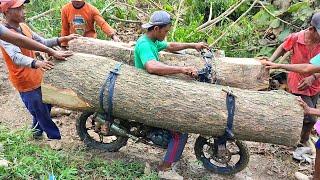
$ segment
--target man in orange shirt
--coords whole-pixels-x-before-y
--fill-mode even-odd
[[[95,38],[97,37],[97,33],[94,26],[95,21],[99,27],[100,26],[102,30],[106,35],[110,37],[115,41],[120,41],[119,37],[116,35],[116,31],[104,20],[97,8],[88,3],[83,0],[71,0],[71,2],[62,7],[61,13],[62,25],[62,29],[61,36],[66,36],[73,33],[81,35],[85,37],[90,37]],[[67,44],[63,44],[63,46],[67,46]]]
[[[43,75],[43,71],[48,70],[53,68],[54,64],[48,61],[35,61],[35,52],[21,47],[16,46],[6,41],[1,41],[1,51],[9,72],[9,78],[14,87],[17,89],[20,94],[22,100],[33,117],[33,122],[32,126],[35,131],[34,133],[34,137],[40,137],[44,131],[45,132],[50,141],[49,143],[52,148],[57,149],[61,148],[60,142],[61,136],[58,128],[52,120],[50,116],[51,105],[45,104],[42,101],[41,86]],[[0,8],[1,12],[4,14],[6,22],[5,21],[5,26],[13,32],[13,33],[23,35],[40,43],[48,47],[59,45],[60,43],[69,41],[77,37],[79,35],[71,35],[59,38],[45,39],[32,31],[24,22],[25,17],[24,14],[24,3],[28,3],[30,0],[6,0],[5,2],[1,1]]]

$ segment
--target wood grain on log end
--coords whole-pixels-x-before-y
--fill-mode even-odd
[[[74,91],[65,89],[59,89],[48,84],[42,84],[41,88],[43,97],[43,102],[53,104],[58,106],[61,107],[73,110],[86,110],[91,109],[91,106],[80,98]]]

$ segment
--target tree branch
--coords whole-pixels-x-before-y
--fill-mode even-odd
[[[284,20],[283,20],[275,15],[266,8],[264,4],[260,1],[258,2],[266,12],[275,18],[286,24],[291,26],[299,30],[303,29],[299,27],[288,22]]]
[[[142,22],[141,21],[129,20],[122,19],[112,16],[107,16],[107,18],[117,21],[129,23],[138,23],[142,24]]]
[[[228,32],[228,30],[236,24],[245,16],[249,13],[256,3],[258,3],[259,0],[255,0],[251,5],[247,11],[242,14],[239,18],[230,25],[227,28],[219,37],[219,38],[215,40],[211,45],[210,43],[210,47],[212,47],[214,45],[224,37]]]
[[[242,2],[236,3],[233,5],[223,13],[214,19],[213,20],[209,20],[205,23],[200,26],[196,29],[197,31],[202,30],[202,31],[221,21],[224,18],[228,16],[233,12],[242,4],[247,0],[241,0],[241,1]]]
[[[47,15],[48,14],[49,14],[54,11],[55,11],[54,7],[53,9],[48,10],[42,13],[32,17],[26,19],[26,22],[30,22],[40,18]]]
[[[177,17],[174,24],[172,34],[171,36],[172,40],[175,34],[176,28],[178,24],[181,12],[180,13],[181,9],[181,8],[183,4],[184,0],[180,0],[180,1],[177,12],[176,17]]]

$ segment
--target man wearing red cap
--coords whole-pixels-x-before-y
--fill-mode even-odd
[[[34,138],[41,137],[43,132],[45,131],[50,141],[50,146],[55,149],[61,149],[60,141],[61,137],[58,127],[55,125],[50,116],[51,105],[45,104],[42,101],[41,86],[43,75],[43,71],[49,70],[53,68],[54,64],[48,61],[35,61],[35,52],[27,49],[16,46],[8,42],[1,41],[1,50],[9,72],[9,78],[14,87],[18,90],[25,105],[33,117],[33,121],[32,128],[35,129]],[[25,17],[24,14],[24,3],[28,3],[30,0],[7,0],[6,2],[2,1],[1,2],[0,8],[5,17],[5,26],[16,34],[20,34],[39,42],[48,47],[59,45],[60,43],[69,41],[77,37],[77,35],[72,35],[60,38],[45,39],[32,31],[24,22]]]
[[[0,39],[11,43],[24,48],[33,50],[38,51],[44,52],[58,59],[64,60],[67,57],[72,55],[72,53],[71,52],[61,51],[55,51],[55,50],[33,40],[22,35],[9,31],[5,26],[1,25],[0,26]],[[9,0],[0,0],[0,12],[2,12],[1,9],[2,8],[1,3],[5,3],[11,1]]]
[[[104,20],[97,8],[83,0],[71,0],[71,2],[67,4],[63,7],[61,11],[62,29],[61,36],[66,36],[73,33],[81,35],[85,37],[90,37],[95,38],[97,37],[97,33],[94,26],[95,21],[99,27],[100,26],[102,30],[106,35],[110,37],[115,41],[120,41],[119,37],[116,35],[116,31]],[[63,46],[67,46],[64,43]]]

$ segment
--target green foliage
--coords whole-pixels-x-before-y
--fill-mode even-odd
[[[69,1],[71,0],[57,0],[53,1],[45,0],[33,0],[28,4],[26,6],[26,16],[28,17],[32,17],[39,14],[47,11],[51,9],[55,9],[55,11],[48,16],[44,16],[34,21],[29,23],[33,29],[41,34],[47,38],[60,36],[61,30],[61,16],[60,11],[64,4],[71,2]],[[90,3],[96,7],[101,10],[109,3],[109,1],[101,0],[86,0],[88,1],[85,1]],[[100,29],[101,28],[97,28],[98,33],[98,37],[101,39],[106,39],[105,35],[104,34]],[[114,21],[108,21],[108,23],[112,26],[114,25]],[[111,13],[115,13],[116,10],[111,10]],[[127,10],[123,9],[124,13]],[[126,17],[126,14],[122,15]]]
[[[75,179],[92,179],[92,177],[96,177],[99,179],[157,179],[156,174],[144,175],[143,172],[144,168],[142,164],[138,163],[125,163],[121,161],[114,161],[112,162],[103,160],[98,158],[88,158],[89,156],[85,151],[79,150],[73,150],[66,152],[61,151],[59,152],[52,150],[46,146],[42,147],[34,143],[31,139],[31,132],[24,130],[14,132],[10,132],[2,127],[0,127],[0,142],[4,145],[5,149],[4,153],[0,153],[0,157],[3,157],[11,162],[8,168],[0,167],[0,179],[48,179],[49,175],[53,173],[58,179],[66,179],[70,180]]]
[[[211,4],[212,4],[212,19],[216,18],[224,12],[230,7],[240,2],[240,0],[208,0],[204,1],[194,0],[184,0],[181,13],[180,18],[173,37],[169,34],[167,41],[192,42],[198,42],[203,41],[210,44],[218,38],[226,31],[229,32],[213,47],[226,50],[226,56],[253,57],[262,54],[270,56],[276,47],[265,47],[258,42],[265,37],[265,33],[267,29],[274,29],[278,32],[275,36],[276,45],[278,45],[285,39],[287,35],[298,30],[274,17],[261,7],[255,6],[234,28],[229,28],[230,24],[237,20],[249,7],[253,1],[248,0],[228,16],[205,32],[200,32],[195,29],[207,21]],[[28,6],[28,17],[44,12],[52,8],[56,9],[52,16],[46,16],[30,23],[37,31],[41,31],[47,37],[59,36],[61,24],[60,21],[60,8],[69,0],[58,0],[54,1],[44,0],[35,0]],[[309,19],[317,6],[315,2],[306,0],[302,1],[298,0],[293,0],[290,7],[286,10],[282,10],[269,3],[265,3],[266,8],[274,15],[279,17],[299,27],[306,28],[309,24]],[[159,10],[158,6],[174,15],[178,13],[177,12],[180,0],[153,0],[157,6],[150,2],[150,0],[127,0],[122,2],[138,7],[146,13],[151,14],[154,10]],[[135,9],[127,6],[111,5],[104,15],[110,25],[116,29],[127,27],[122,24],[106,18],[111,15],[122,19],[139,20],[142,14]],[[105,8],[113,0],[86,0],[101,10]],[[105,35],[101,31],[98,27],[98,39],[106,39]]]

